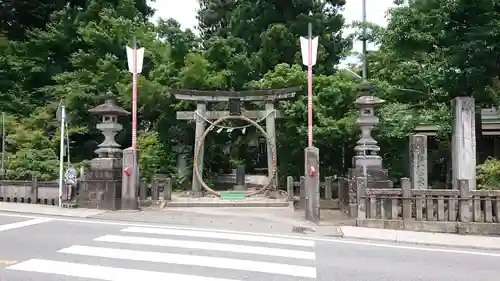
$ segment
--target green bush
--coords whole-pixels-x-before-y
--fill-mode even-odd
[[[500,189],[500,160],[489,157],[483,164],[476,166],[477,176],[477,188],[483,190],[493,190]]]

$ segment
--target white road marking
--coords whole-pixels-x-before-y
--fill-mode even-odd
[[[254,242],[265,243],[270,243],[288,245],[308,247],[314,247],[314,241],[308,240],[298,239],[280,238],[274,237],[239,234],[218,232],[198,231],[186,230],[178,229],[156,228],[130,227],[122,230],[122,232],[139,233],[182,236],[193,237],[220,239]]]
[[[0,232],[10,230],[33,225],[44,223],[51,221],[53,220],[49,218],[36,218],[34,219],[33,219],[25,221],[13,223],[10,224],[0,225]]]
[[[206,242],[186,240],[177,240],[156,238],[152,238],[132,236],[106,235],[94,239],[95,241],[117,243],[154,246],[172,247],[192,249],[196,249],[216,251],[220,251],[238,253],[252,254],[282,257],[300,259],[315,260],[315,252],[302,251],[277,248],[252,246],[234,244]]]
[[[238,234],[263,236],[281,238],[287,238],[307,240],[318,241],[330,243],[334,243],[360,245],[371,247],[379,247],[406,250],[423,251],[449,253],[471,255],[496,257],[500,257],[500,253],[481,251],[483,250],[463,250],[444,248],[431,248],[430,245],[412,246],[389,244],[390,243],[399,243],[404,244],[404,241],[385,241],[388,243],[380,242],[368,242],[348,240],[344,238],[335,237],[331,238],[313,237],[307,237],[296,235],[286,235],[248,232],[224,230],[205,228],[201,228],[178,226],[168,226],[155,224],[139,223],[135,223],[94,219],[76,219],[58,218],[48,217],[55,221],[86,224],[107,225],[113,226],[136,227],[145,227],[167,229],[179,229],[197,231],[206,231]],[[7,213],[0,212],[0,216],[38,219],[46,217],[41,216],[27,215]],[[491,249],[491,251],[497,251],[499,250]]]
[[[76,245],[57,251],[63,253],[79,255],[118,259],[175,264],[207,267],[236,270],[259,272],[273,274],[277,274],[310,278],[316,278],[316,268],[303,266],[275,263],[225,258],[221,258],[209,256],[201,256],[154,252],[131,250],[84,246]],[[145,277],[141,279],[147,280]]]
[[[152,271],[139,270],[92,265],[67,262],[56,261],[36,259],[32,259],[12,266],[7,267],[7,269],[12,270],[24,271],[42,273],[55,274],[74,277],[87,278],[110,281],[127,281],[150,280],[164,280],[187,281],[239,281],[233,279],[213,278],[200,276],[177,274]]]

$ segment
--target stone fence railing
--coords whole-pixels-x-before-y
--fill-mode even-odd
[[[459,190],[437,189],[412,189],[409,178],[401,178],[401,188],[381,189],[366,189],[363,178],[358,178],[350,182],[348,212],[350,216],[356,217],[358,226],[367,227],[421,231],[472,234],[500,234],[500,190],[491,191],[481,190],[469,190],[469,180],[459,180]]]
[[[146,179],[142,179],[140,182],[138,194],[140,202],[151,200],[152,201],[156,201],[161,199],[166,200],[171,200],[172,194],[172,182],[171,178],[165,177],[159,177],[153,179],[149,187]]]
[[[338,187],[338,183],[334,181],[334,177],[325,177],[324,181],[320,182],[320,208],[325,209],[335,209],[339,208],[339,191],[341,191]],[[303,208],[305,203],[306,194],[305,187],[305,177],[303,176],[300,177],[299,181],[294,181],[293,177],[289,176],[287,178],[287,189],[288,199],[297,203],[295,207],[298,208]]]
[[[4,180],[0,181],[0,202],[11,202],[26,203],[50,205],[58,205],[58,181],[38,181],[37,177],[33,177],[31,181],[14,181]]]
[[[0,181],[0,202],[26,203],[31,204],[58,205],[58,181],[38,181],[38,177],[33,177],[31,181],[14,181],[6,180]],[[160,198],[166,200],[171,200],[172,188],[172,183],[170,178],[157,178],[152,181],[149,187],[145,180],[141,181],[138,197],[141,202],[159,200]],[[67,191],[70,189],[64,188],[63,191],[63,199],[68,197]]]

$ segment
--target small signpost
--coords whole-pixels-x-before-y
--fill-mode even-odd
[[[65,176],[65,180],[66,184],[73,185],[77,184],[76,183],[77,177],[77,170],[73,167],[69,167],[66,171]]]

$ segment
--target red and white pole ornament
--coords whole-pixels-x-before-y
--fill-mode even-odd
[[[312,131],[313,125],[312,102],[312,67],[316,64],[317,56],[318,41],[318,37],[312,37],[312,25],[310,22],[308,25],[308,38],[300,37],[300,42],[303,65],[307,65],[308,69],[308,147],[313,147],[313,135]]]
[[[137,49],[136,40],[134,36],[133,44],[132,48],[126,46],[128,66],[129,70],[132,74],[132,82],[133,86],[132,99],[132,147],[135,151],[137,148],[137,75],[142,72],[143,64],[144,53],[145,49],[143,48]]]

